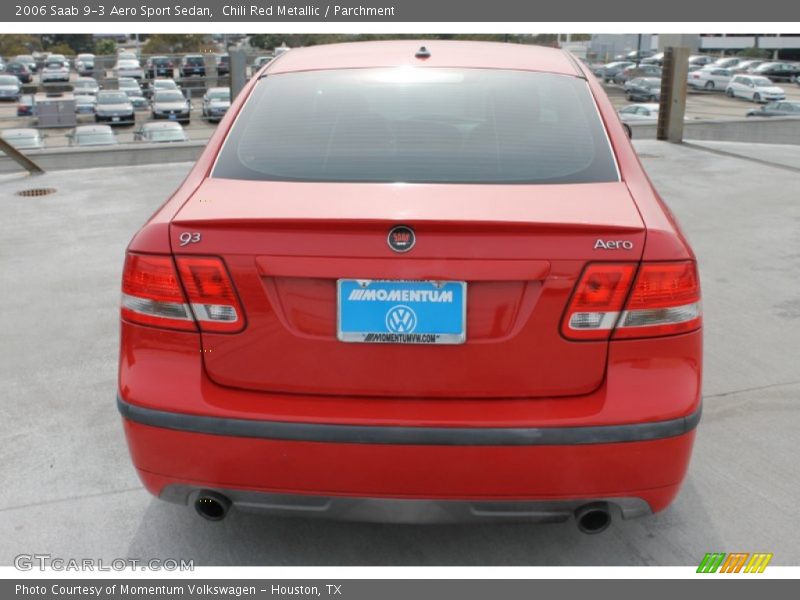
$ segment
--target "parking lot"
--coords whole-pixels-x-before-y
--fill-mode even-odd
[[[705,120],[709,119],[718,120],[740,119],[746,117],[746,113],[761,105],[738,98],[729,98],[721,91],[711,91],[695,90],[690,87],[687,95],[686,118],[692,120]],[[604,87],[612,102],[617,110],[631,104],[625,97],[621,85],[606,83]],[[787,100],[800,101],[800,85],[793,83],[780,83],[779,86],[785,90]]]
[[[143,490],[131,466],[115,404],[119,282],[125,246],[139,226],[182,180],[190,164],[160,165],[157,174],[134,167],[55,172],[34,178],[20,175],[0,177],[0,251],[5,305],[0,317],[4,343],[0,349],[0,375],[4,389],[0,412],[0,564],[9,565],[18,553],[46,553],[60,557],[184,558],[205,565],[694,565],[709,551],[773,552],[773,564],[799,564],[800,545],[793,522],[800,485],[796,473],[796,449],[800,443],[796,341],[800,338],[800,208],[797,198],[800,147],[781,146],[782,165],[768,164],[778,149],[736,144],[673,145],[652,141],[637,141],[637,150],[655,185],[681,221],[699,257],[704,295],[706,345],[704,411],[689,476],[677,501],[667,511],[650,518],[616,522],[598,537],[580,534],[572,521],[558,525],[400,526],[270,518],[233,512],[224,522],[210,523],[199,518],[192,509],[159,502]],[[15,192],[33,188],[55,188],[55,194],[24,198]]]
[[[183,126],[190,140],[203,141],[209,139],[217,124],[202,117],[202,97],[206,88],[229,85],[227,77],[212,77],[202,78],[198,77],[181,81],[184,91],[190,96],[192,103],[191,123]],[[0,101],[0,130],[8,128],[37,127],[37,119],[33,117],[17,117],[17,103],[10,101]],[[145,110],[137,110],[135,114],[136,121],[135,125],[122,125],[114,127],[119,143],[129,143],[134,141],[134,132],[144,123],[151,120],[150,109]],[[69,128],[42,128],[41,130],[46,136],[46,147],[51,148],[63,147],[69,144],[68,134],[73,130]],[[97,75],[96,79],[103,85],[103,89],[117,89],[116,81],[111,72],[106,72],[103,76]],[[77,125],[94,124],[94,116],[90,114],[77,114]],[[34,85],[39,89],[44,89],[39,83],[40,75],[36,74],[30,87]],[[70,79],[73,83],[78,76],[73,71],[70,75]]]
[[[711,92],[690,89],[687,98],[686,118],[692,120],[727,120],[744,118],[747,112],[760,105],[740,99],[727,98],[721,91]],[[203,118],[201,112],[201,99],[205,89],[219,85],[228,85],[226,78],[209,77],[205,79],[198,78],[181,82],[186,92],[191,96],[193,104],[191,122],[184,128],[190,140],[203,141],[209,139],[217,124]],[[16,102],[5,101],[0,103],[0,129],[24,127],[37,127],[36,117],[16,117]],[[151,119],[149,110],[136,111],[136,125],[115,127],[119,143],[129,143],[134,141],[134,133],[140,125]],[[67,135],[72,131],[68,128],[50,128],[41,130],[46,136],[46,147],[53,148],[67,146],[69,142]],[[624,97],[622,86],[610,83],[603,85],[617,110],[631,104]],[[800,85],[793,83],[781,83],[788,100],[800,101]],[[104,84],[104,89],[116,89],[116,82],[109,70],[97,78]],[[77,115],[78,125],[95,123],[93,115]],[[38,85],[39,75],[35,75],[33,83]],[[70,79],[75,81],[76,75],[73,71]]]

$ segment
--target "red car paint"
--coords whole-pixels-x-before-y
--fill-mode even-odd
[[[352,44],[293,50],[270,62],[259,74],[268,76],[326,70],[385,67],[501,69],[561,74],[585,79],[610,142],[619,173],[619,181],[571,184],[504,184],[256,181],[214,177],[212,171],[232,125],[260,80],[255,76],[238,96],[186,180],[131,241],[124,290],[130,299],[156,281],[129,266],[150,257],[167,270],[159,282],[190,303],[229,306],[236,322],[154,319],[123,309],[118,400],[133,461],[148,490],[166,498],[170,487],[228,492],[237,490],[307,496],[443,500],[578,501],[641,498],[653,513],[666,507],[677,493],[687,469],[700,409],[702,338],[699,315],[680,316],[681,323],[636,325],[636,316],[656,319],[700,302],[694,256],[676,222],[651,185],[605,93],[587,69],[559,50],[513,45],[425,41],[431,57],[416,59],[417,41]],[[468,281],[467,342],[457,346],[341,343],[336,338],[336,280],[340,278]],[[619,327],[585,334],[571,330],[571,317],[603,302]],[[413,251],[398,255],[386,245],[386,233],[396,224],[410,225],[417,235]],[[650,431],[669,424],[666,435]],[[618,286],[604,296],[604,285]]]

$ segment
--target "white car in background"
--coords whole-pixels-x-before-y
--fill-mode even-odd
[[[621,109],[618,112],[620,118],[623,123],[630,122],[655,122],[658,120],[659,108],[659,103],[640,103],[638,104],[632,104]]]
[[[136,79],[144,79],[144,71],[138,59],[124,59],[120,58],[112,70],[117,78],[129,77]]]
[[[739,97],[759,103],[773,101],[784,100],[786,96],[784,89],[773,84],[768,78],[760,76],[740,75],[736,75],[731,80],[726,89],[726,94],[730,97]]]
[[[18,78],[13,75],[0,74],[0,100],[5,100],[18,101],[21,93],[21,84]]]
[[[725,91],[733,76],[732,70],[711,65],[689,73],[688,80],[688,84],[695,89],[714,90]]]
[[[0,137],[16,149],[21,150],[33,150],[45,148],[45,143],[42,135],[36,128],[15,128],[13,129],[7,129],[0,131]]]
[[[58,82],[69,82],[70,78],[69,69],[64,60],[58,59],[56,60],[49,58],[46,62],[41,72],[40,79],[41,83]]]
[[[736,67],[746,59],[735,57],[721,57],[712,63],[713,67],[729,69]]]

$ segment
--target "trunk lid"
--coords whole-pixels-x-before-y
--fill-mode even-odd
[[[592,392],[604,379],[608,342],[577,342],[565,340],[559,333],[560,322],[575,283],[587,261],[639,261],[644,241],[643,223],[624,183],[557,185],[486,185],[257,182],[207,179],[171,222],[171,237],[176,254],[219,255],[225,260],[241,299],[248,325],[238,334],[202,334],[203,358],[208,376],[220,385],[281,393],[409,397],[523,397],[576,395]],[[348,344],[337,340],[337,282],[339,278],[467,281],[467,341],[459,345]],[[408,254],[396,254],[387,243],[388,230],[399,222],[414,228],[417,243]],[[595,248],[598,239],[631,241],[632,247]],[[201,242],[179,247],[180,233],[201,233]]]

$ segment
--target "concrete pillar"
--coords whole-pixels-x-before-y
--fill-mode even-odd
[[[663,48],[665,53],[663,64],[659,116],[657,127],[657,139],[678,143],[682,143],[687,89],[688,65],[690,50],[689,46],[667,46]],[[664,36],[664,43],[684,40],[669,40],[670,36]]]
[[[231,99],[233,100],[243,88],[247,80],[246,72],[247,64],[247,57],[245,51],[241,49],[237,49],[229,51],[230,61],[230,71]]]

